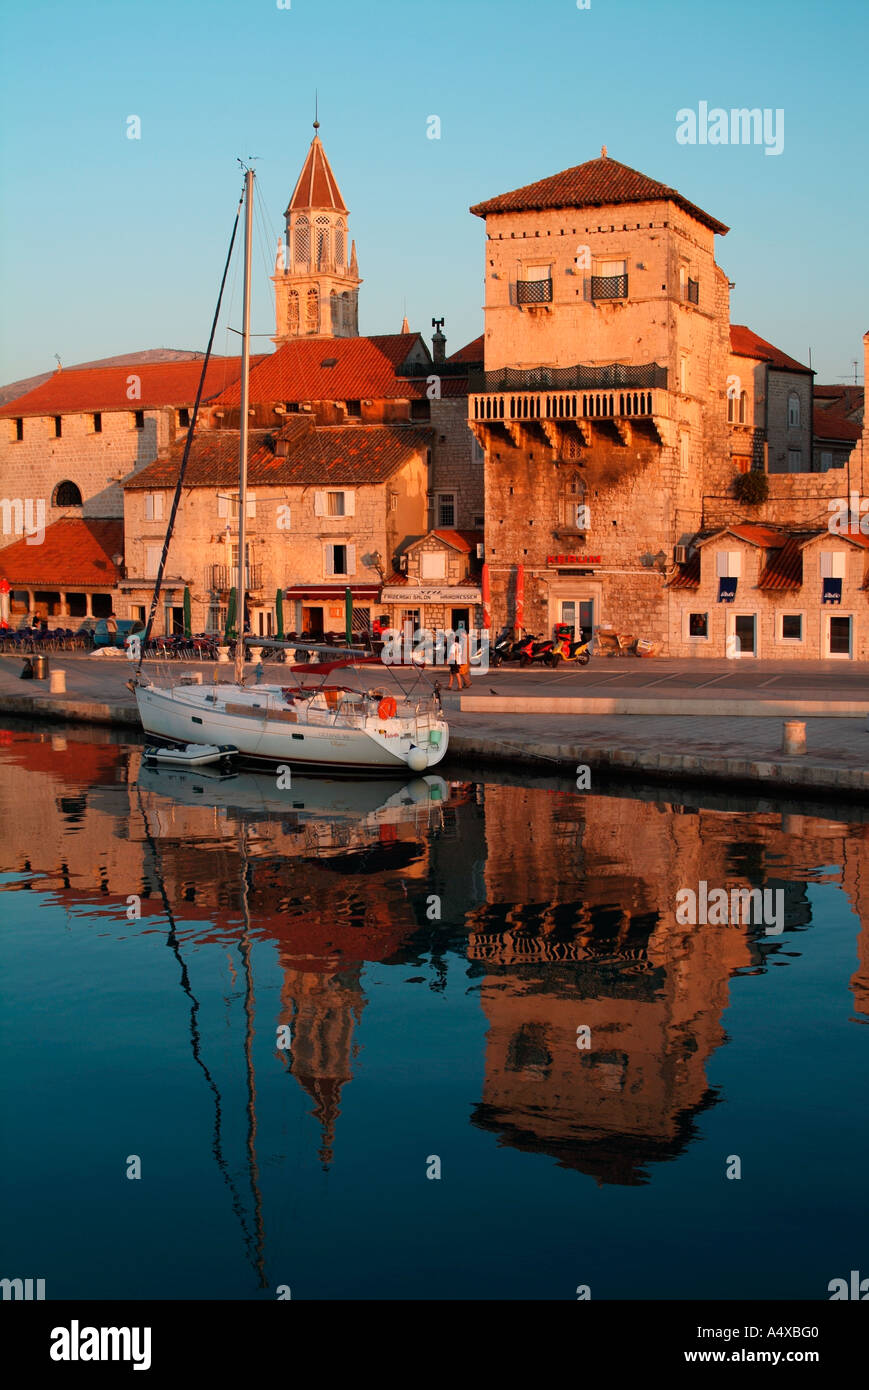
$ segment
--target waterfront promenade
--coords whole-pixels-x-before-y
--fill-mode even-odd
[[[596,772],[737,786],[762,783],[769,788],[869,798],[869,665],[840,663],[640,661],[597,659],[584,669],[524,670],[509,667],[473,675],[472,686],[460,696],[446,689],[448,673],[438,670],[451,729],[450,766],[458,760],[497,761],[570,772],[583,763]],[[52,668],[66,672],[67,694],[50,695],[47,681],[20,681],[21,658],[0,657],[0,715],[139,728],[134,701],[126,685],[132,669],[127,660],[62,654],[52,657]],[[407,685],[412,678],[408,670],[370,667],[338,673],[343,684],[390,686]],[[800,755],[782,753],[783,719],[805,719],[808,751]],[[176,678],[199,670],[210,682],[214,665],[148,662],[145,668]],[[267,663],[266,681],[294,681],[286,667]],[[220,679],[230,679],[230,667],[218,667]]]

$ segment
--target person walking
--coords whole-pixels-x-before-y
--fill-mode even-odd
[[[470,666],[464,646],[464,642],[454,635],[447,654],[447,661],[449,665],[450,673],[448,689],[452,689],[453,677],[457,679],[457,688],[461,690],[470,686],[469,670]]]
[[[117,644],[118,627],[116,617],[112,610],[106,620],[106,627],[110,647]]]

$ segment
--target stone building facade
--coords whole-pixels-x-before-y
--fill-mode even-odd
[[[839,534],[825,530],[798,531],[753,523],[732,525],[700,540],[691,564],[675,577],[668,591],[669,650],[673,656],[703,655],[733,658],[869,660],[869,538],[856,527],[853,534]]]
[[[4,497],[30,500],[32,516],[41,516],[43,528],[65,518],[124,518],[122,480],[148,464],[186,432],[192,414],[202,369],[201,357],[183,361],[128,363],[120,366],[59,370],[44,383],[0,409],[0,475]],[[206,376],[204,396],[206,403],[239,377],[240,358],[211,358]],[[0,546],[9,545],[23,533],[13,525],[4,526]]]
[[[390,628],[403,632],[410,626],[411,634],[420,630],[436,633],[477,631],[482,627],[483,617],[479,551],[482,547],[483,532],[436,529],[408,544],[399,558],[399,573],[392,576],[381,592],[380,612],[390,618]]]
[[[833,499],[842,493],[842,476],[814,473],[812,372],[747,328],[729,323],[729,284],[715,260],[714,237],[728,229],[678,193],[606,156],[477,205],[470,210],[486,220],[486,292],[485,371],[470,373],[469,420],[485,452],[485,556],[491,579],[493,628],[520,623],[529,631],[549,634],[558,622],[590,634],[602,624],[654,641],[663,654],[719,655],[714,643],[683,640],[681,613],[673,619],[673,580],[690,577],[698,546],[717,527],[744,522],[817,530],[827,525]],[[763,472],[768,499],[740,500],[740,474]],[[819,629],[816,645],[805,638],[802,655],[821,655],[833,639]],[[859,624],[847,642],[853,656],[862,650]]]
[[[248,609],[253,634],[271,636],[277,629],[276,593],[284,593],[284,631],[317,635],[345,630],[345,589],[351,588],[356,625],[368,627],[385,573],[391,572],[406,536],[424,532],[430,430],[411,426],[319,427],[305,417],[291,419],[278,431],[250,431],[246,530]],[[185,587],[190,589],[193,631],[223,632],[231,588],[235,587],[238,561],[238,433],[229,429],[210,432],[194,442],[164,578],[164,609],[155,631],[179,629]],[[148,611],[179,467],[180,445],[125,483],[126,577],[121,581],[122,617],[144,617]]]
[[[486,453],[486,559],[491,573],[494,628],[516,621],[516,585],[524,586],[524,627],[546,633],[558,622],[590,629],[607,620],[653,637],[660,628],[665,566],[672,561],[672,546],[689,540],[701,524],[704,478],[726,487],[731,469],[725,386],[729,348],[728,282],[714,260],[714,236],[728,229],[678,194],[605,156],[471,209],[486,220],[486,300],[485,373],[470,385],[469,418]]]

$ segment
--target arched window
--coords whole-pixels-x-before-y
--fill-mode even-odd
[[[65,480],[57,485],[51,505],[58,507],[82,506],[82,495],[76,484],[69,480]]]
[[[319,294],[317,288],[313,287],[308,290],[306,300],[306,332],[311,333],[317,333],[319,329]]]
[[[330,226],[329,219],[323,215],[316,218],[316,262],[318,267],[324,267],[328,264],[330,255],[330,238],[329,234]]]
[[[585,530],[588,524],[587,511],[585,504],[586,486],[579,472],[571,470],[561,484],[561,523],[571,529]]]
[[[343,222],[336,225],[334,236],[335,256],[335,260],[338,267],[342,268],[346,265],[345,248],[345,230]]]
[[[743,424],[747,423],[747,415],[748,411],[747,402],[747,394],[744,390],[740,393],[739,400],[738,423]]]
[[[297,335],[299,332],[299,300],[297,291],[291,290],[288,296],[287,319],[287,332],[291,335]]]
[[[298,262],[307,263],[310,259],[310,229],[307,217],[303,215],[296,220],[294,242],[294,259]]]
[[[788,428],[799,428],[800,424],[800,401],[799,396],[795,393],[790,393],[788,399]]]
[[[331,332],[333,336],[339,334],[341,330],[341,306],[339,297],[336,291],[332,290],[330,296],[330,312]]]

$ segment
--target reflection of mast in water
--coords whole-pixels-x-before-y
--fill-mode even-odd
[[[239,848],[241,860],[241,904],[244,928],[239,947],[245,973],[245,1066],[248,1091],[247,1114],[248,1118],[247,1145],[250,1179],[255,1215],[257,1266],[260,1277],[260,1288],[266,1288],[264,1261],[264,1229],[261,1196],[255,1146],[256,1133],[255,1080],[252,1053],[254,1030],[254,999],[250,952],[249,870],[245,824],[239,819]]]
[[[181,987],[190,1001],[190,1029],[191,1049],[195,1062],[201,1069],[213,1096],[215,1117],[212,1150],[220,1173],[231,1193],[232,1207],[240,1225],[249,1259],[260,1275],[261,1287],[265,1287],[261,1251],[262,1245],[261,1222],[259,1209],[257,1215],[257,1240],[255,1245],[248,1224],[242,1201],[223,1154],[222,1135],[222,1105],[220,1091],[201,1055],[201,1037],[198,1024],[199,1001],[193,993],[186,964],[181,954],[173,910],[166,891],[156,842],[151,832],[147,814],[142,801],[141,788],[137,788],[137,797],[146,840],[150,849],[157,884],[169,926],[167,942],[179,966]],[[258,1199],[256,1184],[252,1183]]]

